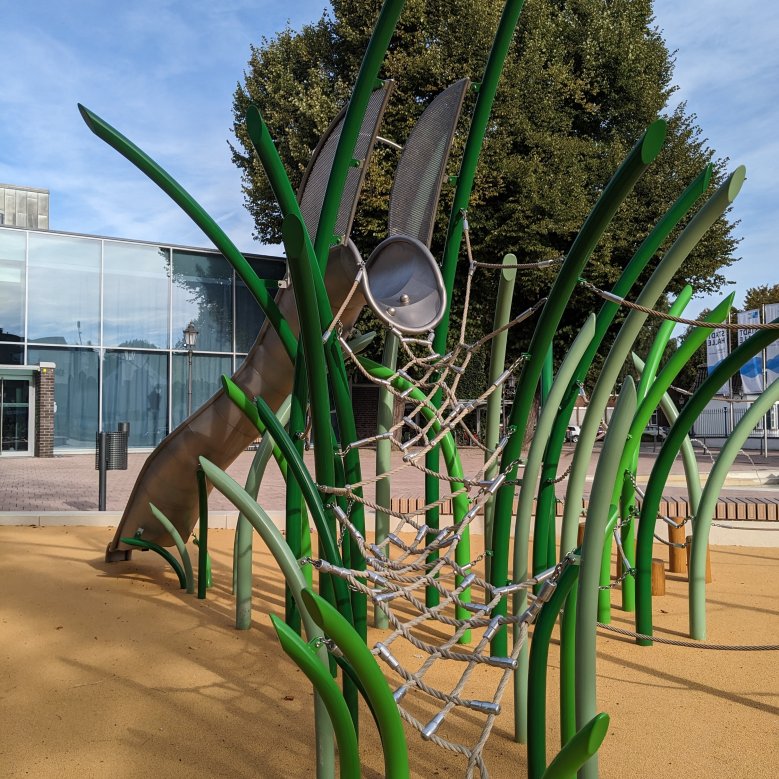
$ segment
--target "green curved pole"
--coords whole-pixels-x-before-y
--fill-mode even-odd
[[[702,640],[706,638],[706,585],[705,581],[707,549],[712,521],[716,508],[718,497],[732,464],[751,432],[775,402],[779,401],[779,381],[773,381],[759,396],[737,424],[722,448],[706,482],[698,509],[694,519],[688,583],[690,637]]]
[[[338,748],[340,772],[341,779],[360,779],[361,773],[357,738],[350,714],[339,688],[310,645],[301,639],[296,632],[271,613],[270,618],[280,643],[284,651],[303,672],[311,682],[324,703],[332,723]]]
[[[578,565],[570,565],[563,571],[551,599],[543,606],[535,623],[530,651],[528,698],[528,779],[541,779],[546,769],[546,701],[549,646],[553,629],[560,611],[577,580],[579,572]]]
[[[257,107],[250,105],[246,116],[248,133],[265,171],[284,218],[296,219],[303,225],[299,206],[285,169],[268,130]],[[324,356],[328,369],[334,403],[338,417],[343,449],[357,438],[349,387],[342,355],[336,344],[335,337],[331,336],[324,348]],[[313,332],[318,327],[320,333],[329,327],[333,315],[324,284],[322,272],[324,265],[317,260],[310,238],[304,226],[301,235],[306,262],[300,261],[300,271],[310,274],[313,290],[319,309],[319,322],[317,326],[315,312],[307,311],[306,324],[301,320],[301,332]],[[297,359],[293,384],[293,405],[290,420],[291,430],[303,430],[306,401],[305,392],[306,382],[305,359]],[[295,537],[306,528],[302,515],[302,500],[295,481],[288,483],[286,503],[290,539]],[[352,597],[355,625],[363,637],[367,636],[367,601],[362,593],[354,592]],[[345,478],[352,484],[362,483],[359,452],[351,449],[344,458]],[[358,531],[364,534],[364,508],[358,501],[353,507],[350,518]],[[350,536],[347,547],[356,568],[362,568],[364,564]],[[317,376],[314,383],[325,388],[326,376]],[[298,451],[302,453],[302,444],[298,443]]]
[[[626,318],[610,350],[590,399],[589,407],[582,424],[579,441],[575,451],[567,487],[562,529],[563,549],[575,547],[580,507],[592,450],[597,434],[599,422],[604,412],[613,388],[633,345],[648,315],[633,309]],[[736,169],[698,211],[662,259],[639,295],[637,301],[641,306],[652,307],[682,263],[708,229],[723,213],[739,192],[744,179],[744,167]]]
[[[394,397],[387,387],[381,386],[379,390],[376,435],[380,436],[387,433],[393,425]],[[385,336],[382,364],[393,373],[396,369],[399,337],[389,330]],[[377,477],[391,470],[391,441],[380,438],[376,444],[376,473]],[[387,476],[377,479],[375,487],[376,503],[380,506],[389,506],[391,499],[391,479]],[[375,514],[375,543],[380,544],[386,539],[390,529],[389,515],[385,511],[377,510]],[[374,625],[382,630],[388,626],[388,616],[376,605],[374,611]]]
[[[576,618],[575,699],[577,728],[583,728],[596,714],[596,630],[601,556],[606,522],[611,511],[612,487],[615,481],[625,439],[636,409],[635,385],[631,377],[627,377],[623,383],[599,459],[593,482],[591,497],[586,516],[578,585]],[[581,779],[595,779],[598,775],[598,762],[597,755],[586,762],[580,772]]]
[[[193,594],[195,590],[194,583],[194,575],[190,556],[185,543],[177,529],[163,513],[151,502],[149,506],[153,514],[162,525],[172,538],[176,547],[179,552],[183,566],[186,590],[188,594]]]
[[[241,511],[263,540],[279,566],[286,583],[296,601],[309,641],[323,638],[322,631],[311,617],[300,594],[308,584],[298,563],[285,540],[270,518],[252,498],[229,476],[205,458],[199,457],[200,464],[211,483]],[[328,779],[334,775],[333,733],[327,711],[321,698],[316,693],[314,704],[318,779]],[[318,651],[319,661],[325,669],[329,668],[329,660],[326,649],[322,645]]]
[[[503,267],[500,273],[493,325],[493,332],[503,328],[509,321],[516,276],[516,267]],[[501,434],[502,409],[503,403],[503,386],[499,386],[487,399],[487,415],[485,460],[489,458],[496,450]],[[487,382],[488,386],[496,382],[505,369],[505,360],[508,335],[508,330],[503,330],[492,340],[490,360]],[[486,550],[492,550],[492,530],[495,498],[491,497],[484,506],[484,541]],[[497,476],[499,464],[496,460],[484,473],[485,480],[492,480]],[[505,254],[502,262],[503,266],[516,265],[517,260],[514,254]],[[486,556],[485,561],[485,577],[488,581],[490,577],[491,556]]]
[[[562,362],[548,396],[547,403],[542,409],[528,454],[523,475],[523,488],[519,493],[513,538],[514,547],[513,570],[513,582],[525,581],[528,576],[529,536],[534,494],[545,446],[556,416],[559,403],[577,366],[595,331],[595,316],[590,314]],[[526,645],[521,648],[513,678],[514,684],[515,703],[514,710],[515,740],[521,743],[527,743],[528,679],[528,653]],[[515,615],[520,614],[527,606],[527,594],[523,589],[514,594],[512,607]],[[539,535],[546,537],[545,525]],[[515,626],[514,641],[520,632]],[[540,533],[537,528],[534,537]]]
[[[385,0],[366,49],[347,109],[335,153],[320,215],[314,246],[320,269],[324,270],[333,240],[341,238],[333,235],[344,188],[353,157],[359,133],[371,94],[375,86],[377,78],[405,0]]]
[[[508,563],[510,523],[519,458],[531,407],[545,357],[569,299],[587,261],[620,204],[629,193],[641,175],[658,154],[665,137],[666,123],[660,120],[651,125],[631,151],[602,193],[577,236],[553,285],[547,302],[543,307],[530,344],[530,358],[524,363],[517,387],[510,420],[513,431],[501,459],[501,472],[507,473],[506,483],[498,490],[495,508],[493,539],[494,555],[493,559],[492,582],[495,586],[505,586],[508,579]],[[491,643],[493,654],[505,656],[507,647],[506,629],[501,627]],[[505,601],[497,606],[496,614],[506,613]]]
[[[596,754],[606,735],[610,721],[608,714],[602,712],[597,715],[572,737],[561,750],[543,775],[542,779],[575,779],[578,770],[587,760]]]
[[[618,500],[613,501],[618,507],[619,515],[624,522],[620,533],[625,565],[631,569],[635,561],[635,532],[634,521],[625,522],[632,515],[635,508],[635,489],[631,477],[635,477],[638,467],[640,435],[634,453],[629,462],[628,471],[618,473],[615,491],[620,493]],[[637,390],[637,401],[639,405],[646,394],[648,387],[655,379],[660,361],[672,334],[675,323],[670,320],[663,320],[647,355],[647,369],[641,372]],[[632,576],[627,576],[621,585],[622,609],[631,613],[635,608],[635,582]],[[682,290],[670,307],[668,313],[672,316],[680,318],[693,294],[693,288],[688,283]],[[611,590],[601,589],[599,595],[599,622],[609,622],[611,617]],[[608,571],[610,571],[612,540],[613,535],[607,527],[605,545],[608,551],[604,553],[601,576],[601,584],[608,584]],[[626,443],[627,447],[633,440],[629,439]],[[604,581],[604,567],[606,571],[606,580]]]
[[[435,419],[435,412],[425,402],[425,395],[406,380],[386,368],[366,358],[359,358],[362,365],[371,376],[383,381],[391,381],[393,386],[399,391],[408,392],[408,397],[420,404],[420,411],[428,421],[433,420],[432,433],[436,436],[441,430],[440,425]],[[461,461],[452,435],[448,431],[440,442],[448,474],[452,478],[451,489],[455,493],[464,486],[464,474]],[[470,553],[470,527],[465,527],[460,533],[460,539],[455,550],[455,561],[459,566],[464,566],[471,562]],[[456,524],[462,521],[470,508],[470,502],[466,493],[461,492],[452,498],[453,521]],[[467,619],[473,614],[459,604],[455,608],[456,619]],[[460,599],[464,602],[469,601],[471,590],[467,587],[461,591]],[[459,643],[469,643],[471,633],[469,629],[459,638]],[[459,586],[464,577],[458,574],[455,577],[455,585]]]
[[[294,363],[297,346],[297,341],[267,289],[241,253],[214,220],[186,190],[144,152],[110,125],[80,103],[78,108],[86,124],[92,132],[116,150],[163,190],[195,223],[225,257],[252,293],[279,336],[284,347]]]
[[[208,553],[208,504],[206,478],[201,468],[196,471],[199,503],[199,537],[196,541],[198,548],[198,568],[197,595],[198,599],[205,599],[210,577],[210,559]]]
[[[361,681],[378,723],[384,757],[385,775],[387,779],[409,779],[408,753],[401,718],[388,683],[370,651],[353,628],[336,609],[309,589],[304,589],[301,596],[312,618],[335,643],[343,653]]]
[[[700,474],[696,457],[689,435],[686,435],[683,441],[681,449],[691,515],[695,515],[700,500],[701,492]],[[659,404],[669,422],[669,426],[673,426],[678,418],[679,412],[668,392],[664,392]],[[636,354],[632,353],[633,364],[637,372],[641,374],[643,370],[643,361]]]
[[[544,457],[536,513],[551,522],[556,512],[555,482],[566,431],[581,385],[585,378],[599,347],[619,308],[615,302],[606,301],[602,305],[596,318],[596,332],[574,376],[571,380],[557,420],[552,430]],[[662,243],[705,191],[710,183],[713,167],[709,164],[685,189],[640,245],[611,291],[614,295],[625,297]],[[562,539],[559,560],[573,547],[563,547],[570,539]]]
[[[572,587],[566,599],[561,620],[560,635],[560,723],[561,745],[565,745],[576,733],[575,688],[575,644],[577,589]]]
[[[506,0],[482,77],[464,148],[448,222],[446,238],[442,258],[442,277],[448,303],[444,315],[435,330],[433,348],[439,354],[446,353],[451,310],[452,293],[463,234],[464,222],[464,213],[468,208],[480,155],[500,78],[525,0]],[[439,481],[428,473],[425,478],[425,504],[432,504],[439,499]],[[426,467],[433,472],[439,472],[439,447],[434,447],[425,457]],[[437,506],[426,511],[426,525],[431,528],[439,528],[439,511]],[[430,589],[426,594],[426,604],[431,607],[437,604],[438,592]],[[432,398],[434,405],[440,407],[442,397],[439,391]],[[427,540],[432,540],[434,533]]]
[[[120,539],[122,543],[142,549],[154,551],[166,560],[173,569],[177,576],[179,583],[181,589],[187,589],[187,584],[186,577],[179,561],[166,549],[152,542],[137,538],[124,537]]]
[[[672,427],[657,457],[648,482],[642,507],[638,531],[636,557],[636,631],[646,635],[652,635],[651,582],[651,561],[655,521],[664,486],[682,442],[705,406],[723,384],[746,362],[779,337],[779,330],[760,330],[739,345],[716,366],[680,411],[676,424]],[[651,640],[637,639],[639,645],[651,645]]]
[[[639,403],[645,398],[649,387],[655,381],[661,360],[676,324],[670,320],[662,321],[648,353],[645,363],[645,367],[641,375],[637,388],[637,399]],[[688,283],[681,291],[670,307],[668,312],[669,316],[680,317],[683,313],[692,298],[693,288]]]
[[[236,599],[236,629],[242,630],[249,629],[251,625],[252,593],[252,558],[253,536],[252,527],[242,512],[238,516],[235,535],[233,569],[234,579],[234,591]],[[274,454],[286,482],[286,462],[271,436],[264,435],[254,456],[244,488],[247,493],[256,500],[270,456]],[[275,414],[282,425],[286,424],[289,414],[291,401],[288,397]],[[249,407],[260,420],[255,406],[249,402]]]
[[[326,559],[335,565],[341,565],[341,559],[334,536],[327,521],[317,488],[302,459],[297,452],[293,443],[270,408],[260,396],[256,401],[259,418],[280,449],[288,465],[288,471],[299,483],[319,536]],[[338,608],[344,610],[347,617],[351,617],[350,599],[346,583],[338,577],[332,577]],[[229,379],[222,376],[222,383],[229,396],[243,392]]]

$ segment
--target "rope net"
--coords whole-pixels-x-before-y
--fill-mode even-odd
[[[475,399],[459,400],[460,381],[475,353],[489,344],[498,334],[525,321],[542,307],[543,299],[501,327],[470,343],[465,338],[474,275],[478,269],[499,270],[504,265],[473,262],[466,225],[464,233],[470,263],[465,290],[462,322],[456,344],[446,355],[435,353],[430,337],[409,336],[392,328],[399,344],[398,366],[384,379],[365,367],[347,343],[337,315],[323,336],[336,332],[345,355],[359,373],[370,382],[386,389],[405,410],[401,419],[384,432],[352,443],[337,454],[344,458],[349,450],[386,441],[403,456],[400,464],[357,484],[334,487],[319,485],[320,492],[345,506],[333,505],[342,533],[350,535],[365,561],[365,570],[339,567],[324,560],[306,558],[301,564],[313,564],[320,572],[342,577],[352,589],[364,593],[386,615],[390,632],[371,650],[398,679],[394,695],[402,717],[427,740],[463,755],[468,760],[466,776],[488,777],[483,752],[530,625],[552,593],[567,561],[531,580],[496,588],[478,574],[483,555],[463,563],[456,552],[466,530],[519,462],[514,462],[493,478],[486,478],[508,443],[508,434],[490,451],[469,430],[468,418],[510,379],[525,357],[516,360]],[[412,467],[449,485],[441,499],[405,512],[380,504],[363,495],[361,488]],[[425,454],[449,436],[458,435],[485,450],[484,463],[469,475],[431,470],[424,465]],[[350,521],[350,510],[357,503],[395,519],[393,531],[376,543],[369,543]],[[496,658],[489,654],[490,640],[502,625],[513,625],[515,639],[509,656]],[[466,714],[471,734],[474,720],[478,731],[469,744],[460,743],[446,731],[458,711]],[[527,592],[529,605],[520,612],[503,616],[492,613],[503,597],[518,592]],[[425,512],[450,502],[454,507],[453,523],[433,529],[425,525]],[[437,605],[426,605],[426,592],[430,587],[438,593]],[[521,269],[542,268],[552,264],[548,261],[533,265],[516,265]],[[536,596],[532,595],[533,586],[545,582]],[[439,390],[442,398],[439,406],[432,400]],[[446,686],[444,679],[457,678],[454,686]]]

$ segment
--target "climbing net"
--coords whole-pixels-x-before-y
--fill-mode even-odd
[[[546,302],[542,299],[503,326],[471,343],[465,337],[474,276],[478,269],[534,269],[549,266],[553,261],[515,266],[474,262],[471,252],[466,219],[464,233],[469,262],[459,338],[451,351],[443,355],[434,352],[432,334],[428,338],[411,337],[392,327],[402,358],[397,367],[380,374],[364,365],[350,347],[336,316],[323,337],[335,331],[345,355],[362,375],[411,410],[386,431],[350,444],[339,453],[344,458],[349,450],[386,441],[402,455],[401,464],[373,478],[342,487],[319,486],[320,491],[344,502],[347,508],[333,507],[343,533],[350,535],[365,562],[365,569],[340,567],[324,560],[305,559],[323,573],[342,577],[353,589],[365,594],[386,615],[390,632],[372,650],[399,679],[394,696],[403,718],[421,733],[422,737],[468,758],[466,777],[489,776],[482,755],[530,625],[554,591],[559,576],[569,560],[529,580],[497,588],[476,573],[484,555],[471,560],[469,546],[463,546],[466,530],[515,468],[517,461],[490,477],[509,439],[510,430],[490,451],[475,438],[466,423],[467,417],[505,384],[524,358],[516,359],[478,398],[460,401],[457,387],[474,354],[500,333],[527,320]],[[404,513],[363,496],[362,487],[408,468],[415,468],[450,486],[441,499]],[[466,476],[450,466],[446,473],[425,467],[424,455],[458,431],[486,452],[479,470]],[[368,543],[350,520],[350,508],[358,503],[396,519],[393,531],[376,543]],[[479,735],[468,746],[442,734],[449,713],[458,708],[479,717]],[[515,637],[510,653],[503,658],[489,655],[489,645],[498,630],[511,624]],[[429,528],[423,516],[428,509],[441,508],[450,501],[453,507],[453,522],[443,527]],[[459,664],[454,687],[444,687],[440,664]],[[516,595],[514,614],[495,614],[496,607],[507,595]],[[432,703],[438,711],[426,721],[420,718],[419,711]],[[413,692],[426,698],[415,706]],[[534,597],[531,592],[536,585],[542,585]],[[400,659],[410,655],[422,662]],[[405,653],[403,641],[413,649]]]

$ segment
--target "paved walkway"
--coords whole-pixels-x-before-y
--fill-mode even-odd
[[[10,512],[75,511],[95,511],[98,507],[98,479],[94,455],[72,454],[47,459],[0,457],[0,511]],[[779,453],[773,453],[767,459],[755,454],[751,460],[741,454],[732,468],[723,495],[734,497],[758,496],[765,498],[779,498]],[[148,453],[130,453],[127,471],[109,471],[107,475],[107,510],[122,511]],[[284,505],[284,485],[275,464],[270,463],[259,498],[261,504],[268,510],[281,510]],[[421,496],[424,492],[424,475],[416,469],[408,468],[393,477],[393,494],[397,496]],[[677,459],[665,491],[668,497],[683,497],[686,493],[681,461]],[[254,456],[253,452],[243,452],[227,471],[243,485]],[[643,446],[638,470],[640,483],[646,482],[656,455],[651,444]],[[461,453],[466,474],[476,472],[484,456],[479,449],[463,449]],[[375,471],[374,451],[364,449],[362,453],[363,474],[369,478]],[[210,497],[210,508],[215,511],[227,511],[233,509],[230,503],[215,491]],[[711,457],[699,454],[698,461],[702,474],[707,474],[712,466]],[[561,462],[561,470],[569,464],[573,449],[566,445]],[[590,463],[590,480],[597,463],[597,448]],[[565,480],[558,485],[558,495],[564,497],[565,485]],[[313,473],[313,455],[308,451],[306,457]],[[400,453],[394,453],[396,464],[400,464]],[[372,488],[366,494],[373,495]]]

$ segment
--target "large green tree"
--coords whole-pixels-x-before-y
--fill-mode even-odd
[[[639,183],[586,267],[587,279],[609,289],[651,226],[713,155],[685,104],[673,105],[673,60],[653,20],[652,0],[527,0],[502,78],[468,213],[472,244],[478,259],[495,262],[511,250],[525,263],[564,255],[602,188],[643,130],[660,114],[669,120],[669,135],[664,152]],[[234,99],[234,160],[243,173],[246,204],[254,217],[258,239],[278,243],[281,223],[267,181],[252,152],[243,126],[247,105],[255,102],[264,114],[294,184],[298,183],[319,137],[348,96],[380,5],[379,0],[335,0],[317,23],[298,30],[287,29],[253,47],[244,82],[237,86]],[[380,133],[402,144],[428,100],[463,75],[479,80],[503,4],[500,0],[408,0],[381,75],[398,83]],[[372,162],[352,236],[366,257],[386,234],[387,200],[398,153],[380,146]],[[689,281],[698,292],[714,292],[725,282],[721,270],[733,262],[733,224],[723,219],[710,232],[673,282],[672,293]],[[599,308],[601,301],[585,290],[577,293],[561,324],[558,358],[588,312]],[[491,328],[495,275],[480,274],[473,309],[473,333]],[[518,308],[545,295],[555,270],[524,272],[518,282]],[[474,96],[466,104],[450,163],[450,173],[456,173]],[[445,187],[433,249],[440,254],[452,190]],[[529,329],[512,334],[509,350],[518,354],[529,339]],[[724,162],[715,160],[717,182],[722,178]]]

